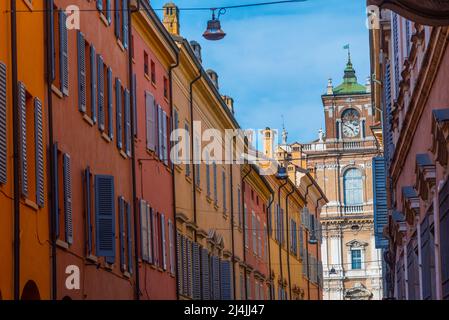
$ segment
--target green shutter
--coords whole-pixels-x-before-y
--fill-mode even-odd
[[[97,175],[95,178],[95,200],[96,230],[96,255],[111,258],[115,258],[115,207],[114,184],[114,176],[105,176]]]

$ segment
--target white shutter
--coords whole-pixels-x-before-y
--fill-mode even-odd
[[[141,248],[142,260],[147,261],[149,260],[148,251],[148,224],[147,205],[145,201],[144,200],[140,200],[140,216],[141,222],[140,220],[141,226]]]

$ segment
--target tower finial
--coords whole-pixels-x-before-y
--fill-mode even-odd
[[[352,63],[351,62],[351,57],[350,46],[351,45],[347,44],[343,47],[343,49],[348,50],[348,64]]]
[[[282,135],[282,143],[283,145],[287,145],[288,132],[286,131],[284,117],[285,116],[281,115],[282,119],[282,124],[283,128]]]

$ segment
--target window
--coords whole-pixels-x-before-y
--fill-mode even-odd
[[[242,216],[241,199],[241,192],[240,187],[237,187],[237,207],[238,221],[238,225],[241,229],[242,225]]]
[[[145,91],[146,118],[146,133],[147,149],[154,152],[156,151],[157,140],[157,130],[156,132],[157,127],[156,125],[157,111],[153,95],[149,91]]]
[[[148,76],[149,76],[149,61],[148,54],[145,50],[144,53],[144,74]]]
[[[97,4],[97,9],[104,17],[109,25],[111,24],[111,1],[109,0],[96,0]]]
[[[8,160],[7,147],[8,143],[7,136],[7,77],[7,69],[4,63],[0,62],[0,145],[2,146],[0,149],[0,184],[6,184],[7,180],[7,168]]]
[[[240,271],[240,300],[245,300],[245,282],[244,275],[243,271]]]
[[[165,76],[164,78],[164,83],[163,88],[164,96],[167,100],[168,99],[169,91],[169,85],[168,80]]]
[[[64,10],[57,10],[56,7],[52,9],[51,21],[53,32],[51,35],[51,49],[52,53],[51,70],[54,88],[57,88],[62,96],[68,96],[69,92],[68,55],[68,32],[66,24],[66,20],[67,16]]]
[[[206,185],[207,197],[210,197],[211,193],[210,186],[210,171],[209,156],[209,152],[207,152],[206,155]]]
[[[214,187],[214,203],[217,207],[218,203],[218,199],[217,182],[217,166],[215,162],[213,162],[213,169]]]
[[[131,220],[131,208],[130,203],[125,201],[124,197],[119,197],[118,201],[119,215],[119,232],[120,254],[120,265],[122,272],[127,272],[132,275],[132,243]]]
[[[57,214],[55,218],[56,228],[55,232],[57,239],[64,242],[68,245],[73,244],[73,234],[72,211],[72,198],[71,175],[71,163],[69,155],[60,151],[56,142],[53,147],[53,155],[56,160],[52,168],[54,176],[55,186],[55,195],[54,200]]]
[[[244,238],[245,244],[245,246],[248,250],[249,246],[249,238],[248,221],[248,216],[246,203],[244,203],[244,207],[243,211],[244,217],[244,228],[245,240]]]
[[[246,288],[247,300],[251,300],[251,279],[249,273],[246,277]]]
[[[257,219],[257,244],[258,242],[257,253],[258,257],[262,257],[262,241],[261,234],[262,234],[260,218],[258,216]]]
[[[150,78],[152,83],[155,84],[156,84],[156,68],[155,64],[153,60],[151,60],[151,78]]]
[[[190,155],[189,130],[189,126],[187,122],[186,121],[184,129],[185,127],[186,136],[183,137],[184,141],[184,148],[185,152],[183,152],[183,159],[185,163],[185,174],[186,176],[190,176]],[[214,166],[214,170],[216,170],[215,167],[215,163]]]
[[[95,210],[96,242],[96,256],[105,257],[108,263],[113,263],[115,259],[115,203],[114,180],[114,176],[99,175],[95,175]]]
[[[359,249],[354,249],[352,250],[351,251],[351,269],[354,270],[360,270],[362,267],[362,259],[361,250]]]
[[[175,275],[175,253],[174,242],[175,242],[174,238],[174,234],[175,230],[173,222],[169,219],[168,221],[169,241],[169,257],[170,269],[170,273],[173,275]]]
[[[114,10],[115,8],[115,13],[114,17],[115,21],[115,27],[114,29],[116,38],[120,41],[124,49],[128,49],[128,10],[127,6],[128,0],[114,0],[115,5]]]
[[[223,201],[223,213],[226,213],[227,209],[227,196],[226,191],[227,187],[226,180],[226,173],[224,170],[222,173],[222,183]]]
[[[362,176],[361,171],[355,168],[353,168],[346,171],[343,178],[344,182],[344,202],[346,206],[359,205],[363,204],[363,197]]]

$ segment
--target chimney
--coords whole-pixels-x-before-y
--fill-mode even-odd
[[[197,59],[202,63],[201,47],[199,43],[195,41],[191,41],[190,44],[194,52]]]
[[[206,72],[212,81],[215,86],[218,91],[219,89],[218,78],[218,74],[214,71],[210,69],[206,71]]]
[[[172,2],[168,2],[170,3],[166,3],[163,7],[163,23],[168,32],[174,35],[180,35],[179,14],[179,8]]]
[[[234,102],[233,98],[230,97],[226,95],[225,95],[221,97],[223,98],[223,99],[226,104],[232,113],[233,115],[234,113]]]
[[[333,93],[333,85],[332,80],[330,77],[328,80],[327,90],[327,94],[330,95],[334,94]]]
[[[266,129],[262,131],[263,137],[263,154],[269,158],[273,158],[274,152],[274,146],[273,141],[274,137],[274,131],[272,130],[268,127],[266,127]]]

